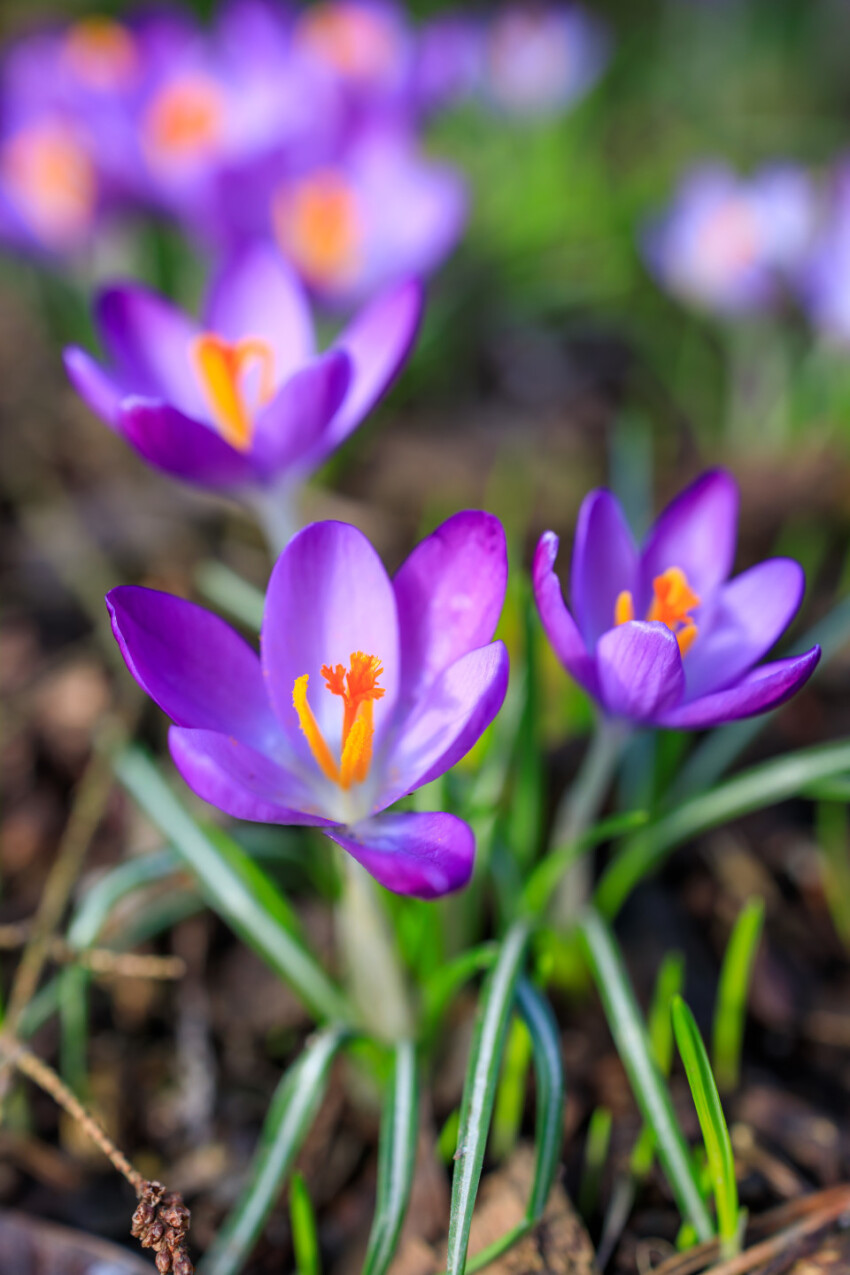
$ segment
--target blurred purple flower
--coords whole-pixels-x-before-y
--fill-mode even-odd
[[[366,129],[337,162],[314,168],[298,176],[285,177],[276,184],[271,199],[273,233],[282,251],[317,297],[331,306],[347,306],[375,294],[380,289],[410,274],[426,275],[435,269],[454,247],[463,229],[467,204],[465,183],[453,168],[423,159],[411,134],[394,128]]]
[[[821,655],[817,645],[803,655],[755,667],[789,625],[800,606],[804,589],[804,574],[798,563],[786,558],[767,560],[729,581],[736,545],[738,489],[727,471],[708,471],[676,498],[658,518],[641,549],[637,548],[617,500],[605,489],[587,495],[579,515],[572,561],[570,594],[575,619],[567,609],[554,570],[559,538],[547,531],[537,547],[533,575],[535,595],[543,626],[562,665],[610,716],[670,729],[701,729],[773,709],[793,695],[811,675]]]
[[[91,140],[84,128],[56,111],[31,118],[6,132],[0,139],[0,239],[20,251],[47,256],[72,256],[89,242],[103,210],[103,195]]]
[[[850,160],[845,159],[835,171],[822,225],[813,243],[811,252],[802,265],[797,279],[798,291],[812,323],[828,337],[842,344],[850,342]]]
[[[65,361],[70,380],[88,405],[152,464],[187,482],[249,496],[253,490],[280,491],[300,480],[342,442],[372,408],[403,365],[416,334],[422,307],[422,289],[410,280],[385,293],[361,312],[323,355],[317,355],[311,314],[300,285],[271,246],[251,248],[226,267],[213,285],[200,323],[158,295],[134,283],[110,288],[97,299],[96,320],[112,366],[104,368],[79,347],[66,350]]]
[[[817,218],[817,200],[811,179],[801,170],[789,165],[771,166],[744,180],[721,164],[706,164],[692,170],[681,184],[668,212],[651,227],[645,239],[645,253],[649,267],[662,287],[690,303],[722,313],[737,314],[763,310],[776,301],[783,283],[787,284],[800,265],[813,236]]]
[[[133,677],[173,721],[169,745],[178,770],[196,794],[234,817],[261,822],[317,826],[355,857],[381,884],[399,893],[432,899],[466,884],[474,858],[474,833],[463,821],[447,813],[382,813],[394,802],[450,769],[473,745],[500,709],[507,687],[508,659],[503,643],[491,641],[505,597],[507,565],[504,534],[498,520],[482,512],[456,514],[417,547],[391,581],[370,542],[354,527],[333,521],[309,525],[294,538],[276,562],[267,593],[259,655],[221,619],[189,602],[145,588],[119,587],[106,596],[114,633]]]
[[[607,31],[601,22],[578,5],[552,3],[543,0],[539,3],[505,5],[491,20],[485,38],[484,64],[485,94],[500,109],[510,114],[530,116],[560,112],[587,93],[600,77],[608,61],[610,43]]]
[[[484,50],[484,27],[481,20],[457,13],[440,15],[422,27],[419,35],[412,95],[418,109],[426,113],[444,109],[472,96],[482,83]]]
[[[343,90],[350,105],[369,106],[394,102],[407,90],[415,56],[415,36],[402,9],[387,0],[321,0],[302,10],[295,20],[293,28],[293,47],[299,56],[337,83]]]

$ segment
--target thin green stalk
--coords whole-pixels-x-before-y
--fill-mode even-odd
[[[714,1229],[694,1173],[688,1148],[675,1114],[668,1089],[652,1051],[644,1022],[614,937],[603,919],[594,910],[587,910],[580,924],[580,932],[613,1038],[644,1120],[652,1126],[657,1142],[658,1158],[683,1218],[692,1222],[701,1240],[712,1239]]]
[[[604,801],[628,735],[628,727],[620,722],[610,720],[600,715],[594,733],[578,774],[562,799],[555,816],[549,856],[567,855],[595,820]],[[588,901],[589,875],[579,869],[580,860],[573,859],[556,888],[551,906],[552,919],[557,928],[568,928]]]
[[[712,1037],[712,1054],[715,1074],[719,1088],[724,1092],[734,1090],[738,1085],[747,1000],[753,966],[764,922],[764,901],[758,897],[748,901],[739,914],[728,942],[720,974]]]
[[[337,907],[337,934],[345,968],[349,992],[364,1025],[381,1040],[392,1044],[413,1035],[414,1015],[389,918],[382,906],[374,879],[349,855],[341,851],[338,857],[341,871],[342,890]]]

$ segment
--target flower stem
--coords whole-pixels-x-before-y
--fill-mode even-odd
[[[251,493],[250,502],[265,538],[271,556],[274,562],[286,547],[301,525],[298,515],[297,498],[298,488],[291,485],[283,485],[259,492]]]
[[[364,1026],[384,1041],[395,1042],[413,1036],[413,1013],[391,930],[371,876],[349,855],[342,852],[341,859],[343,886],[337,914],[337,935],[346,970],[348,988]]]
[[[573,844],[595,822],[603,803],[624,745],[629,735],[629,727],[621,721],[613,721],[600,715],[589,746],[574,782],[565,792],[557,809],[553,825],[550,853],[556,853]],[[551,913],[553,922],[559,927],[569,928],[590,897],[588,861],[586,856],[574,859],[560,882],[552,902]]]

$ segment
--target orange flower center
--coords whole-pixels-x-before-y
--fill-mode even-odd
[[[271,400],[275,392],[274,355],[267,342],[259,338],[248,337],[232,343],[213,333],[206,333],[193,340],[191,355],[204,397],[217,429],[225,440],[240,451],[248,450],[252,443],[256,413]],[[247,383],[254,372],[253,386]]]
[[[700,605],[700,598],[689,586],[685,572],[675,565],[653,579],[654,598],[646,617],[648,621],[661,622],[675,634],[682,657],[690,649],[698,634],[698,629],[690,613]],[[630,591],[622,591],[617,598],[615,606],[615,624],[619,625],[635,619],[633,596]]]
[[[34,228],[48,241],[57,242],[73,237],[86,229],[93,215],[96,201],[96,179],[91,157],[70,130],[55,122],[41,122],[19,132],[4,147],[0,163],[3,178]]]
[[[293,704],[315,760],[326,777],[346,791],[355,783],[362,783],[367,778],[372,760],[373,726],[373,702],[383,697],[386,691],[377,684],[383,668],[379,658],[359,651],[351,654],[349,667],[323,665],[320,671],[327,689],[343,701],[342,745],[339,763],[335,760],[307,701],[308,674],[298,677],[293,685]]]
[[[274,201],[273,220],[276,233],[283,251],[295,264],[306,279],[317,284],[333,282],[357,269],[362,232],[356,195],[344,175],[332,170],[324,170],[279,191]]]
[[[69,30],[65,39],[63,53],[65,63],[78,79],[93,88],[106,91],[124,87],[135,77],[140,62],[133,34],[122,24],[104,17],[93,16],[74,23]]]
[[[357,79],[368,79],[380,75],[396,61],[396,43],[393,32],[379,16],[355,5],[325,3],[317,5],[305,14],[298,27],[298,39],[307,50],[328,64],[339,73]]]
[[[192,75],[177,80],[167,85],[155,96],[148,109],[144,124],[144,131],[148,146],[154,157],[168,161],[181,161],[203,157],[220,141],[223,132],[225,109],[221,91],[215,82],[201,75]]]

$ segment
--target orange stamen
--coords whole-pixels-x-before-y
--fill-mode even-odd
[[[325,775],[345,790],[367,778],[371,763],[374,731],[373,702],[384,696],[386,690],[376,684],[383,671],[379,658],[354,651],[347,670],[342,664],[321,666],[321,674],[328,690],[342,698],[344,706],[341,757],[338,768],[306,700],[308,676],[304,675],[296,680],[293,690],[293,701],[300,723],[314,756]]]
[[[154,157],[174,161],[186,160],[204,155],[219,141],[223,130],[225,111],[220,89],[214,82],[202,76],[189,76],[166,85],[153,100],[148,110],[144,124],[144,134]]]
[[[624,590],[618,594],[615,605],[615,625],[618,626],[633,620],[635,615],[633,598],[631,592]]]
[[[300,725],[316,761],[327,778],[336,783],[340,782],[339,771],[307,700],[307,688],[309,676],[305,674],[295,680],[293,688],[293,705],[298,716]]]
[[[689,612],[700,606],[700,598],[689,586],[686,575],[681,568],[672,567],[653,579],[654,598],[646,617],[648,621],[663,623],[676,637],[683,658],[691,648],[698,635],[698,628]],[[633,596],[629,591],[625,590],[618,594],[615,604],[614,622],[616,626],[632,621],[635,617]]]
[[[138,54],[133,34],[120,23],[104,17],[91,16],[74,23],[68,32],[64,43],[63,56],[68,67],[79,80],[93,88],[106,91],[126,87],[138,72]]]
[[[357,271],[362,231],[356,196],[345,176],[331,169],[318,172],[279,191],[273,202],[273,223],[277,237],[286,255],[292,259],[306,278],[316,284],[331,283]]]
[[[193,343],[192,354],[199,380],[217,428],[226,441],[241,451],[247,450],[251,445],[254,424],[253,413],[246,404],[243,383],[245,373],[252,364],[258,364],[260,369],[260,381],[256,407],[260,408],[266,405],[274,395],[274,357],[270,345],[258,338],[247,338],[231,343],[212,333],[200,335]]]

